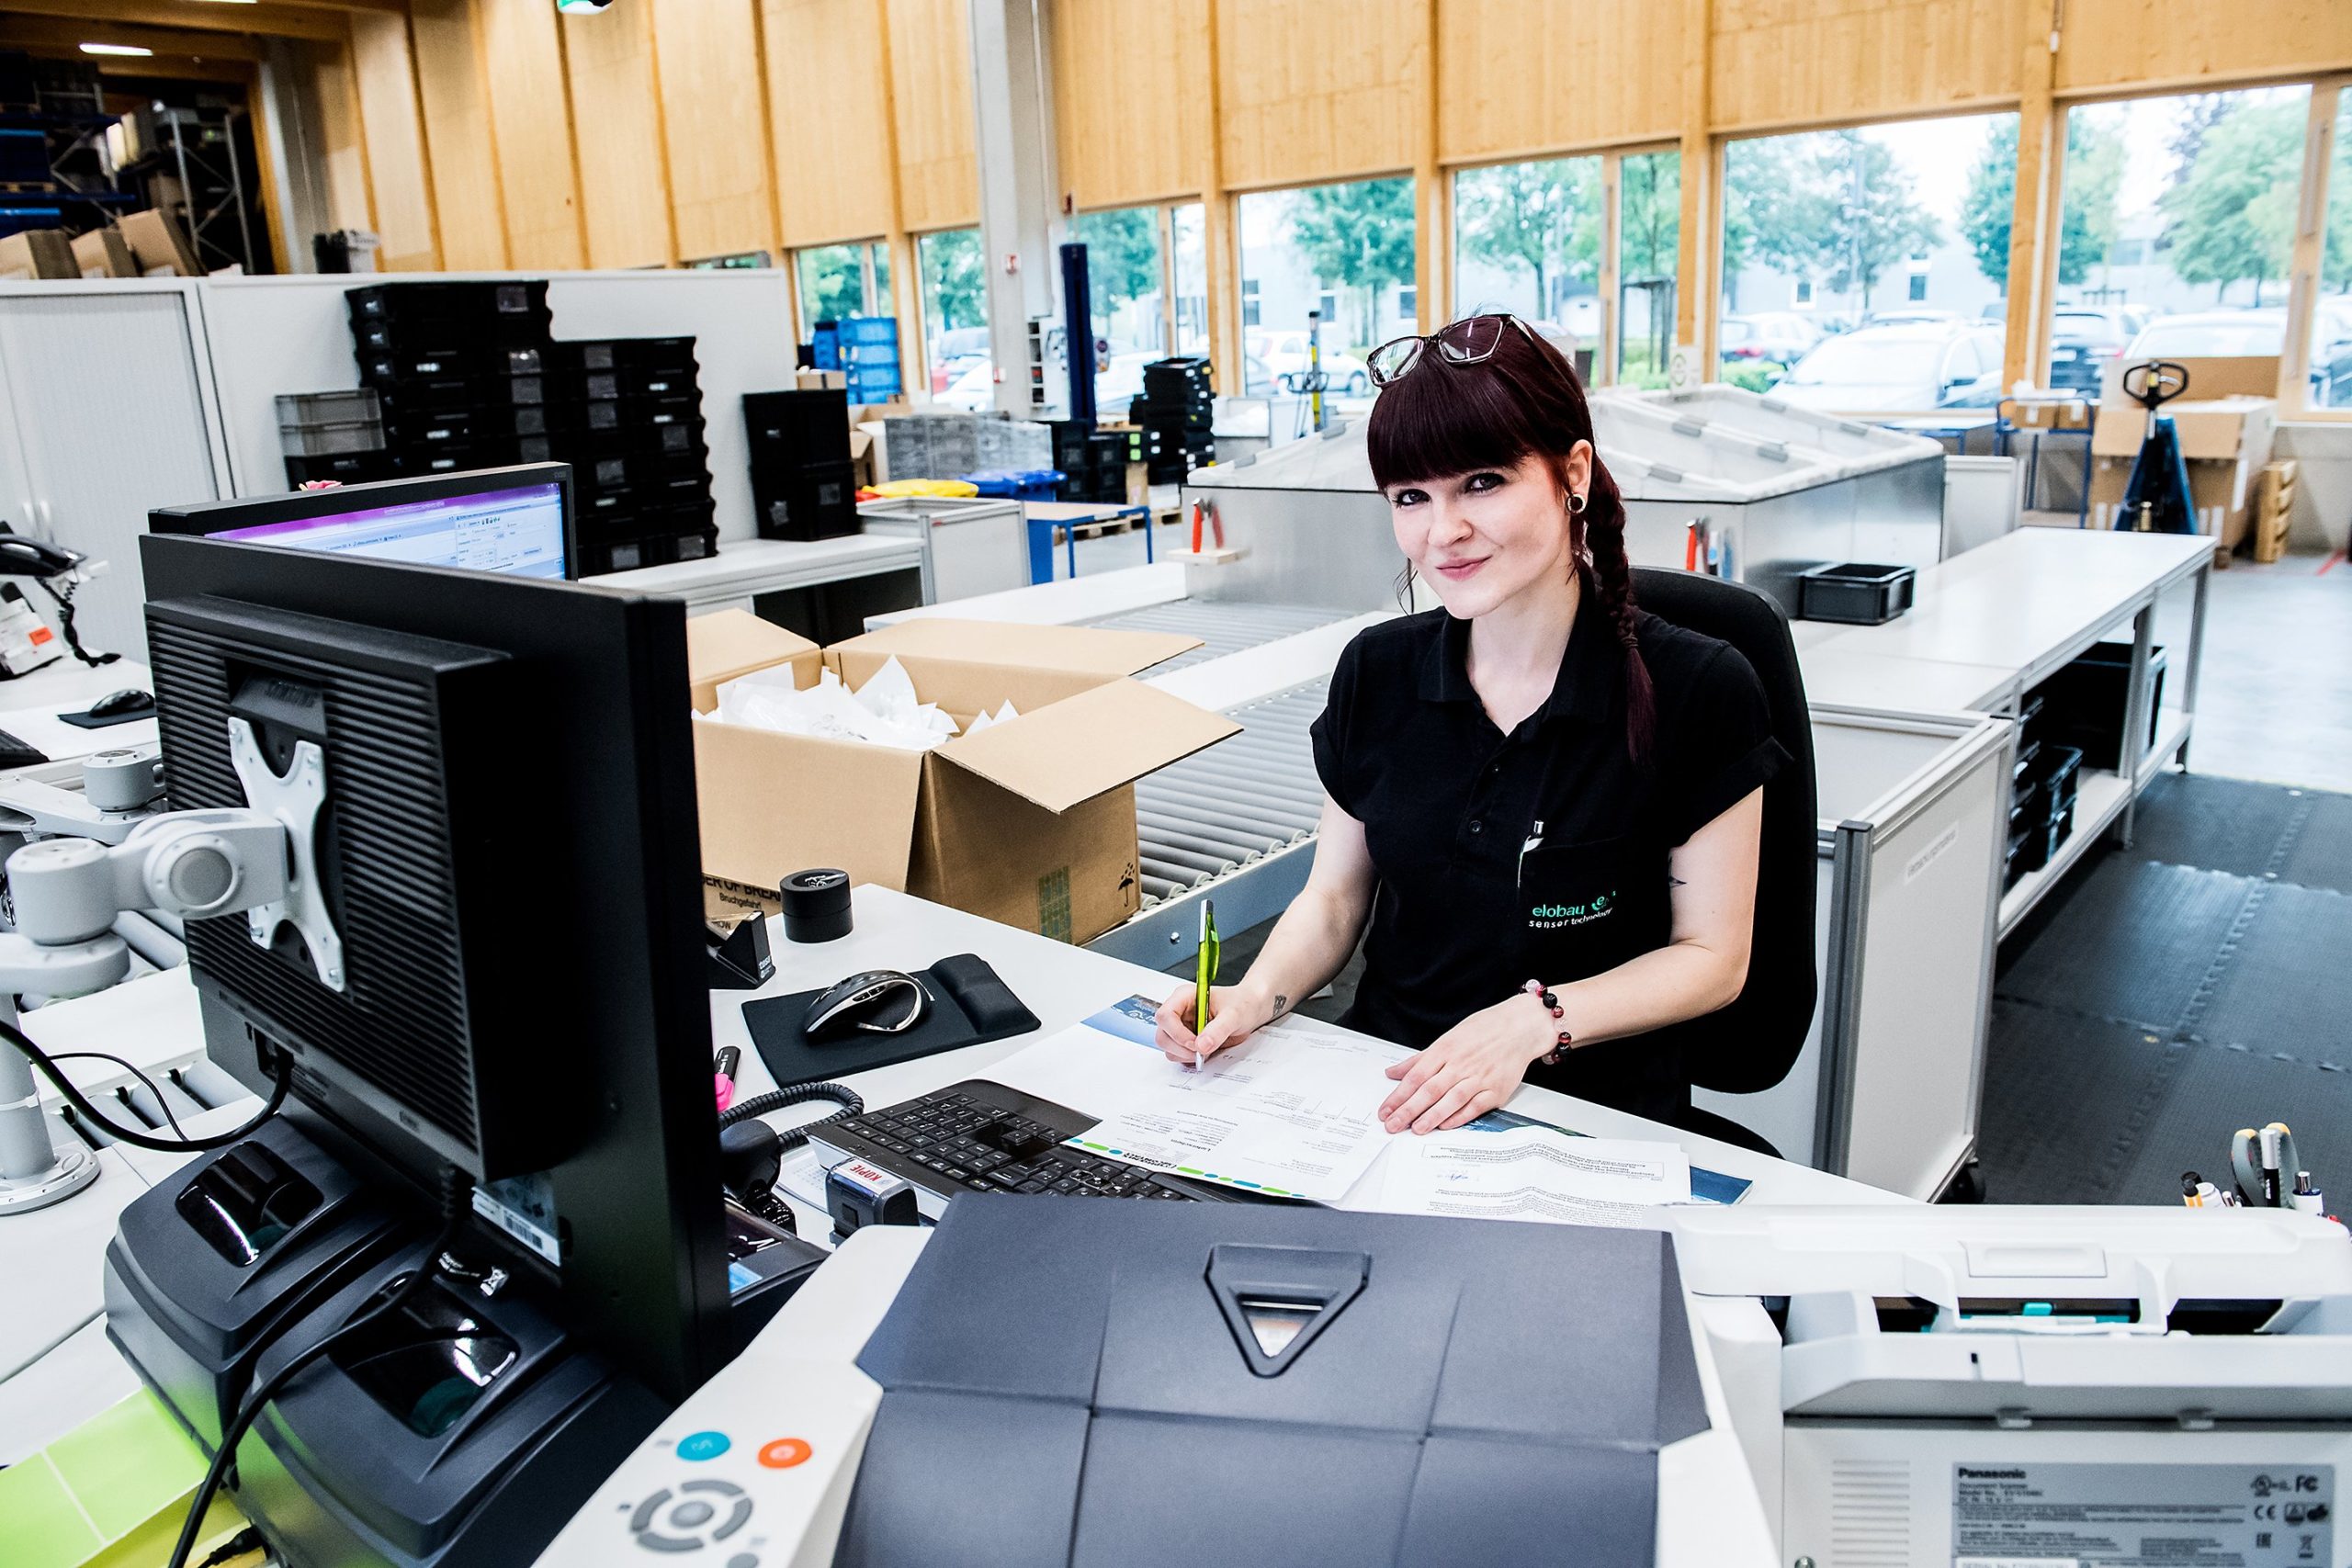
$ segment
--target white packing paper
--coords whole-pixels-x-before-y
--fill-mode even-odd
[[[893,657],[853,694],[831,669],[821,670],[817,685],[796,690],[789,667],[774,667],[720,684],[712,717],[718,721],[809,737],[855,740],[909,750],[928,750],[957,734],[956,720],[934,705],[919,701],[910,676]]]
[[[1587,1224],[1647,1226],[1657,1224],[1657,1207],[1691,1201],[1689,1162],[1680,1148],[1672,1143],[1575,1137],[1547,1126],[1529,1125],[1491,1132],[1466,1127],[1423,1136],[1396,1136],[1379,1169],[1351,1206],[1387,1213],[1525,1220]]]

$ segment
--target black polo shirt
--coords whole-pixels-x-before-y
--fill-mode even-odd
[[[1550,698],[1506,737],[1487,715],[1467,676],[1468,624],[1438,609],[1368,628],[1343,650],[1312,737],[1317,773],[1333,800],[1364,825],[1378,880],[1361,983],[1347,1024],[1397,1043],[1423,1048],[1470,1013],[1506,999],[1532,977],[1552,985],[1598,975],[1671,940],[1668,852],[1773,775],[1788,756],[1771,734],[1764,693],[1748,661],[1730,646],[1641,613],[1636,636],[1656,694],[1656,728],[1648,753],[1637,763],[1626,745],[1623,647],[1589,599],[1577,616]],[[1670,1120],[1689,1104],[1690,1087],[1676,1028],[1573,1050],[1557,1067],[1532,1066],[1530,1081],[1646,1115]]]

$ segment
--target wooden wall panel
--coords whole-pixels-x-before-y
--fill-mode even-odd
[[[1719,0],[1714,7],[1711,61],[1712,126],[1717,130],[1738,130],[1914,116],[2015,104],[2020,34],[2018,0]]]
[[[483,56],[488,62],[488,96],[501,172],[511,265],[525,269],[572,269],[585,265],[571,129],[571,113],[556,13],[545,0],[473,0],[479,10]]]
[[[476,34],[475,0],[411,0],[410,22],[424,137],[434,187],[443,265],[452,269],[502,270],[508,265],[498,158],[492,132],[484,68]]]
[[[784,243],[795,247],[880,236],[893,226],[888,139],[882,118],[884,40],[876,0],[761,0],[777,195]]]
[[[1642,141],[1673,141],[1679,133],[1687,7],[1662,0],[1614,6],[1555,5],[1544,0],[1439,0],[1439,156],[1448,163],[1485,161]]]
[[[679,255],[686,260],[775,248],[762,65],[754,0],[652,0],[654,33],[662,81],[661,105],[670,157],[671,197]]]
[[[971,225],[978,221],[979,204],[971,75],[971,32],[966,0],[887,0],[903,227],[915,231]]]
[[[330,229],[374,231],[375,224],[368,189],[364,131],[359,118],[356,93],[349,51],[342,45],[313,45],[309,51],[312,88],[320,112],[322,176]]]
[[[1427,0],[1220,0],[1216,19],[1223,172],[1228,186],[1238,188],[1319,182],[1408,170],[1415,164],[1425,131],[1430,24]]]
[[[387,270],[431,270],[439,265],[432,194],[422,134],[407,23],[403,17],[382,13],[354,13],[350,18],[353,60],[360,120],[366,139],[369,187],[380,246],[378,264]]]
[[[1204,84],[1210,71],[1209,0],[1062,0],[1052,12],[1056,43],[1054,65],[1058,160],[1063,186],[1080,208],[1127,206],[1199,193],[1204,186],[1206,145],[1215,130],[1209,94],[1200,90],[1170,91],[1171,84]]]
[[[2352,5],[2344,0],[2068,0],[2061,14],[2062,39],[2053,84],[2059,94],[2142,85],[2177,88],[2282,73],[2310,74],[2352,68]]]
[[[604,13],[566,15],[559,18],[573,107],[573,129],[590,266],[628,267],[668,265],[678,259],[670,216],[669,186],[662,122],[656,105],[656,76],[650,10],[644,4],[619,5]]]

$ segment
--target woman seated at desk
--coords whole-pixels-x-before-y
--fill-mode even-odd
[[[1757,674],[1736,649],[1644,614],[1633,604],[1622,500],[1592,445],[1593,424],[1574,371],[1559,351],[1514,317],[1483,315],[1375,350],[1369,368],[1384,389],[1369,416],[1367,451],[1408,570],[1430,582],[1442,607],[1366,629],[1341,654],[1312,740],[1326,794],[1311,874],[1239,984],[1213,992],[1211,1022],[1197,1032],[1189,985],[1159,1010],[1158,1043],[1171,1059],[1186,1063],[1239,1042],[1329,984],[1364,938],[1366,965],[1346,1025],[1419,1050],[1389,1072],[1400,1081],[1380,1111],[1388,1130],[1426,1133],[1460,1124],[1506,1101],[1522,1079],[1671,1123],[1690,1103],[1680,1029],[1736,998],[1746,981],[1757,885],[1762,786],[1785,762]]]

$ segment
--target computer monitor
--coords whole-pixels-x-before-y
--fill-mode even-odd
[[[661,1397],[682,1399],[727,1359],[729,1293],[714,1101],[683,604],[615,590],[153,533],[140,542],[168,803],[174,808],[248,807],[257,759],[292,784],[257,784],[300,817],[315,809],[315,872],[333,931],[309,934],[234,916],[188,921],[186,940],[211,1059],[261,1092],[291,1057],[294,1088],[285,1115],[356,1171],[430,1194],[446,1165],[481,1182],[476,1205],[513,1243],[513,1269],[537,1280],[559,1317]]]
[[[151,532],[208,536],[323,552],[549,580],[578,577],[578,553],[568,464],[544,463],[336,487],[332,489],[157,509],[150,513]]]

